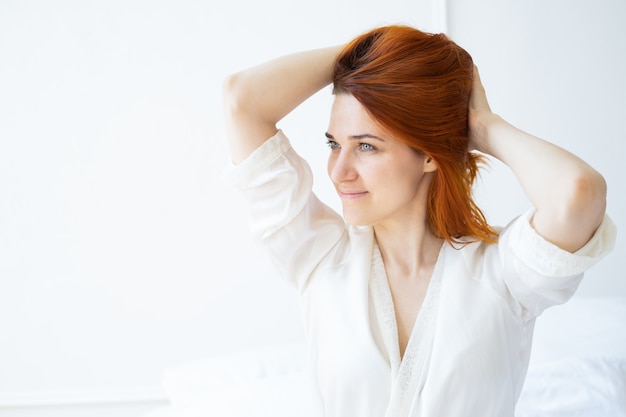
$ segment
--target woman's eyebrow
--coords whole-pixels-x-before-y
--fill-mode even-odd
[[[358,140],[367,139],[365,138],[373,139],[384,142],[385,140],[375,135],[364,133],[366,134],[350,135],[347,139],[354,140]],[[326,131],[325,135],[328,139],[335,140],[334,136],[327,132]]]

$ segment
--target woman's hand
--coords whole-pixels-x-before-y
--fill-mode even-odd
[[[477,66],[474,64],[473,81],[473,85],[469,105],[469,113],[468,117],[469,131],[469,150],[477,150],[485,153],[489,153],[486,138],[489,124],[500,118],[497,115],[493,114],[489,105],[484,87],[481,80]]]

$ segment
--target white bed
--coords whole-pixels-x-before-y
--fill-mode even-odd
[[[567,303],[548,310],[537,320],[531,360],[525,385],[518,403],[516,417],[626,417],[626,297],[575,298]],[[167,370],[162,381],[170,402],[169,406],[157,410],[144,417],[190,417],[209,416],[232,417],[306,417],[311,415],[307,394],[304,345],[282,345],[261,348],[208,358]]]

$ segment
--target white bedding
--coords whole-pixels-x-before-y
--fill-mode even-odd
[[[548,309],[537,321],[535,335],[528,374],[518,405],[516,417],[626,417],[626,297],[583,298],[575,297],[566,304]],[[272,346],[215,357],[181,365],[165,372],[163,380],[171,405],[151,413],[147,417],[190,417],[209,416],[232,417],[309,417],[310,413],[306,373],[305,345],[296,345]]]
[[[517,417],[559,417],[563,416],[626,417],[626,298],[575,298],[566,304],[549,309],[537,320],[531,360],[525,384],[517,408]]]

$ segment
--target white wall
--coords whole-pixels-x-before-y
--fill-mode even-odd
[[[300,340],[301,333],[293,294],[249,240],[240,199],[218,179],[228,160],[223,134],[219,93],[221,79],[230,72],[286,52],[341,42],[376,24],[409,23],[427,30],[443,30],[443,1],[389,1],[325,0],[297,3],[287,0],[210,2],[197,0],[1,1],[0,10],[0,414],[3,405],[54,404],[152,400],[162,398],[160,375],[165,367],[212,354],[262,344]],[[484,0],[471,3],[449,0],[448,32],[473,54],[480,67],[494,109],[527,130],[550,139],[586,158],[604,173],[609,183],[609,210],[618,224],[624,223],[624,148],[626,104],[624,29],[618,20],[626,14],[622,2]],[[282,126],[319,173],[315,189],[334,206],[338,205],[325,176],[324,137],[330,96],[326,89],[287,118]],[[527,206],[507,171],[495,164],[477,191],[490,219],[501,225]],[[591,271],[581,290],[582,294],[626,293],[626,284],[616,272],[626,269],[620,240],[615,252]]]
[[[17,410],[7,406],[149,401],[161,398],[160,379],[163,368],[208,355],[263,344],[299,340],[302,336],[294,295],[250,242],[240,199],[219,180],[228,160],[222,126],[220,86],[225,74],[283,53],[343,42],[370,26],[400,22],[429,28],[433,12],[430,2],[333,0],[298,3],[286,0],[212,2],[196,0],[60,0],[1,1],[0,10],[0,412],[9,415]],[[288,118],[283,126],[300,139],[303,153],[325,155],[323,139],[330,97],[327,90]],[[316,187],[325,194],[323,179]]]

